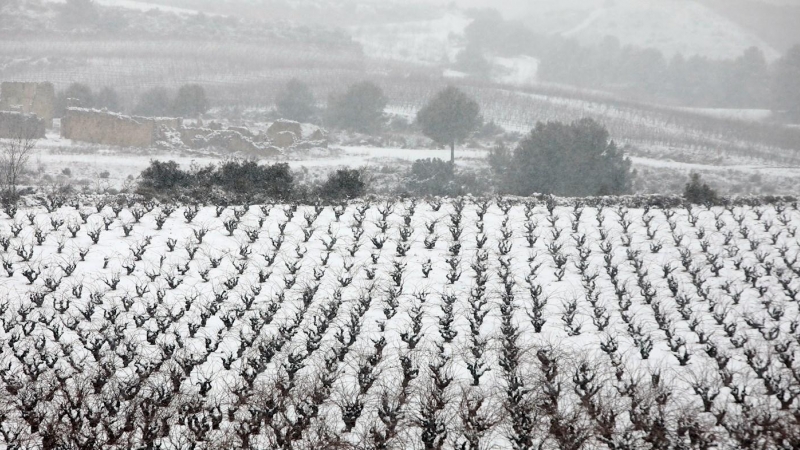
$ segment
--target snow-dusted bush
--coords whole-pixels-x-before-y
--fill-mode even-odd
[[[331,173],[320,189],[320,196],[330,199],[351,199],[363,196],[366,192],[367,186],[366,174],[363,170],[355,169],[340,169]]]

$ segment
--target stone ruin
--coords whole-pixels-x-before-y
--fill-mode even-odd
[[[306,136],[302,125],[298,122],[280,119],[270,125],[266,133],[274,146],[284,149],[305,149],[318,147],[327,148],[327,137],[325,133],[322,129],[317,128]]]
[[[40,83],[32,82],[3,82],[0,86],[0,111],[14,111],[26,114],[34,114],[41,119],[46,128],[52,128],[53,120],[55,112],[55,105],[56,99],[54,87],[51,83],[47,82]]]
[[[172,129],[179,129],[182,125],[182,119],[176,118],[154,118],[131,116],[90,109],[74,108],[68,108],[61,122],[61,136],[67,139],[97,144],[130,147],[150,147],[162,140],[166,139],[166,131]]]
[[[192,149],[214,148],[232,152],[240,153],[250,156],[256,156],[269,157],[278,156],[295,149],[327,148],[327,138],[322,130],[317,129],[304,141],[303,136],[303,126],[297,122],[279,120],[274,123],[263,133],[257,133],[245,127],[222,127],[219,123],[211,122],[204,126],[192,127],[184,127],[179,130],[182,143]]]
[[[255,135],[246,128],[232,127],[225,129],[214,126],[209,128],[197,127],[183,127],[178,130],[182,144],[191,149],[220,149],[232,153],[240,153],[247,156],[264,157],[280,156],[283,152],[262,139],[259,135]]]
[[[0,138],[9,139],[37,139],[45,137],[45,122],[34,114],[29,114],[13,111],[0,111]]]
[[[273,141],[274,145],[280,148],[287,148],[291,147],[302,140],[303,134],[302,125],[298,122],[280,119],[274,122],[267,130],[267,136]]]
[[[225,127],[213,121],[205,125],[201,122],[196,126],[184,126],[182,119],[170,118],[153,118],[129,116],[97,110],[78,108],[68,108],[61,122],[61,131],[62,137],[73,140],[97,144],[139,148],[157,147],[172,149],[214,150],[254,157],[269,157],[280,156],[293,149],[327,148],[327,140],[324,132],[318,129],[309,134],[309,140],[303,140],[303,126],[297,122],[283,121],[274,122],[265,132],[255,132],[245,127]]]

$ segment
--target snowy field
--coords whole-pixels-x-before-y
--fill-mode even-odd
[[[40,143],[41,151],[32,159],[31,163],[55,177],[65,168],[70,168],[73,182],[82,179],[96,180],[98,174],[107,171],[110,175],[105,181],[111,187],[119,188],[146,169],[152,160],[174,161],[186,169],[192,165],[205,166],[219,163],[225,159],[217,154],[194,154],[190,152],[168,151],[134,151],[116,147],[77,145],[61,139]],[[405,168],[415,160],[431,158],[450,160],[450,150],[422,149],[380,148],[364,146],[343,146],[333,148],[329,151],[319,150],[319,154],[290,155],[260,160],[264,164],[287,162],[294,170],[309,169],[326,173],[338,168],[346,167],[378,170],[385,166]],[[458,149],[458,166],[469,167],[484,163],[489,151],[481,149]]]
[[[94,198],[62,204],[51,196],[45,207],[25,208],[0,218],[0,247],[4,269],[0,292],[8,301],[0,305],[0,375],[4,389],[2,442],[10,447],[37,448],[44,443],[73,447],[128,448],[158,444],[162,448],[382,448],[688,448],[704,441],[712,448],[745,448],[749,438],[786,449],[796,442],[800,371],[795,362],[799,342],[800,248],[796,234],[800,216],[796,204],[758,207],[650,209],[578,207],[512,199],[354,202],[337,206],[262,205],[204,207]]]
[[[756,151],[733,153],[724,151],[673,145],[658,145],[642,143],[627,147],[628,155],[639,174],[636,191],[642,193],[680,193],[691,172],[698,172],[722,192],[741,195],[756,194],[800,195],[800,165],[795,158],[784,159],[785,151],[776,151],[774,157]],[[97,191],[109,188],[119,189],[132,186],[139,174],[149,166],[151,160],[174,161],[187,170],[191,165],[204,166],[220,163],[224,158],[218,154],[173,150],[137,150],[87,144],[65,140],[51,133],[47,139],[39,142],[37,154],[31,160],[31,169],[39,175],[39,183],[50,184],[43,176],[54,182],[73,185],[78,188],[85,185]],[[431,158],[449,160],[449,149],[410,148],[332,145],[329,150],[321,149],[310,152],[290,153],[286,156],[261,160],[263,164],[286,162],[295,170],[309,175],[312,180],[322,180],[333,170],[344,167],[365,168],[374,175],[384,171],[404,173],[415,160]],[[456,150],[456,163],[460,169],[489,171],[486,158],[490,152],[485,148],[463,147]],[[69,169],[70,174],[67,178],[61,174],[64,169]],[[401,115],[403,110],[392,110],[393,114]]]

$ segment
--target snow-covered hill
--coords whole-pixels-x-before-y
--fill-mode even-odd
[[[145,12],[157,9],[164,12],[195,14],[201,11],[195,9],[183,8],[161,4],[154,2],[135,0],[94,0],[94,3],[99,5],[117,7],[137,10]],[[45,0],[46,2],[53,3],[65,3],[67,0]]]
[[[616,36],[622,43],[639,47],[652,47],[660,49],[666,54],[702,55],[714,58],[733,58],[739,56],[747,48],[753,46],[761,48],[769,58],[775,58],[780,54],[757,35],[734,22],[723,17],[712,9],[690,0],[671,0],[667,1],[645,0],[563,0],[556,2],[549,0],[530,0],[525,21],[537,31],[574,37],[585,43],[594,43],[607,36]]]
[[[372,57],[419,63],[440,63],[454,60],[457,53],[463,46],[464,29],[473,21],[461,14],[448,14],[439,19],[415,21],[391,24],[359,26],[351,27],[349,30],[355,41],[362,45],[365,54]]]
[[[191,11],[288,20],[304,22],[330,21],[342,24],[361,25],[394,23],[379,33],[369,33],[370,37],[391,41],[391,48],[374,49],[379,53],[392,53],[408,45],[405,41],[418,41],[430,38],[430,33],[417,33],[421,22],[440,25],[435,19],[452,13],[445,12],[448,7],[487,7],[499,9],[509,18],[522,19],[537,32],[574,37],[584,43],[595,43],[607,36],[616,36],[622,44],[658,48],[668,56],[680,53],[687,55],[701,55],[713,58],[736,58],[748,47],[756,46],[763,50],[769,59],[778,57],[780,52],[757,32],[728,17],[718,8],[714,8],[696,0],[531,0],[523,2],[508,0],[459,0],[455,2],[420,2],[329,0],[220,0],[212,2],[205,0],[99,0],[99,3],[148,10],[156,5],[163,10]],[[436,31],[459,32],[447,26]],[[442,38],[432,41],[433,47],[442,45]],[[406,55],[398,59],[408,60],[417,58]],[[386,42],[374,42],[377,47]],[[406,24],[413,28],[402,29]]]

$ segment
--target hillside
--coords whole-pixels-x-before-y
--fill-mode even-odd
[[[156,5],[160,7],[175,8],[201,11],[207,14],[218,14],[250,19],[269,20],[286,20],[306,24],[316,24],[320,23],[333,24],[342,26],[369,23],[417,20],[430,17],[430,6],[417,2],[406,2],[395,0],[192,0],[142,0],[134,2],[129,0],[100,0],[104,3],[128,4],[133,3]]]
[[[537,32],[573,37],[584,43],[595,43],[607,36],[616,36],[623,44],[657,48],[669,56],[679,53],[686,55],[701,55],[717,59],[735,58],[748,48],[754,46],[762,48],[769,59],[775,58],[799,39],[796,23],[800,15],[800,7],[758,0],[682,0],[662,1],[618,0],[611,2],[603,0],[531,0],[525,3],[466,0],[447,4],[443,2],[433,3],[385,1],[317,0],[98,0],[98,4],[145,10],[157,8],[162,11],[181,12],[201,11],[206,14],[261,20],[285,20],[306,24],[324,23],[355,27],[386,25],[383,34],[391,35],[400,25],[411,24],[416,27],[420,22],[437,22],[447,14],[447,6],[463,8],[474,7],[489,7],[499,9],[508,17],[521,18]],[[405,31],[391,38],[392,46],[417,45],[412,42],[429,37]],[[394,50],[384,48],[376,53],[391,54]],[[451,35],[458,36],[459,31],[450,29]],[[440,45],[442,40],[436,39],[433,44]]]
[[[680,53],[687,55],[697,54],[722,59],[738,57],[747,47],[756,46],[762,48],[770,59],[776,57],[781,53],[754,32],[723,16],[716,10],[690,0],[659,1],[621,0],[610,2],[603,0],[567,0],[556,2],[545,0],[530,0],[529,13],[525,20],[535,31],[574,37],[585,43],[597,42],[606,36],[616,36],[622,43],[639,47],[654,47],[669,55]]]
[[[703,4],[713,9],[721,15],[752,31],[783,52],[794,45],[800,45],[800,3],[793,0],[698,0]]]

